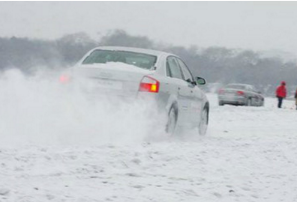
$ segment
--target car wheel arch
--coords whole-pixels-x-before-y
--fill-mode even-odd
[[[171,112],[169,111],[173,108],[175,111],[176,115],[176,119],[178,119],[178,110],[179,112],[178,108],[178,104],[176,101],[172,103],[170,107],[168,112]]]
[[[175,106],[178,107],[178,103],[177,96],[173,95],[171,95],[168,99],[166,106],[166,111],[169,112],[169,111],[173,105],[177,105]]]

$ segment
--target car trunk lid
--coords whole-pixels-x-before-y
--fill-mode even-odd
[[[76,67],[74,72],[74,76],[79,82],[80,87],[86,91],[90,93],[104,93],[105,95],[110,94],[124,96],[136,96],[139,89],[139,85],[142,78],[146,75],[151,75],[155,71],[143,69],[135,66],[117,62],[117,63],[98,64],[86,65],[81,65]]]

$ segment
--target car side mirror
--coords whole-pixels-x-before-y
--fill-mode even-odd
[[[196,83],[199,85],[205,85],[206,84],[206,80],[204,78],[200,77],[196,77]]]

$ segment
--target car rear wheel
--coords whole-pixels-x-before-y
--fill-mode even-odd
[[[199,134],[201,135],[205,135],[207,130],[208,125],[209,111],[206,107],[205,107],[202,112],[201,117],[201,118],[198,130],[199,130]]]
[[[219,106],[223,106],[224,105],[223,101],[219,101]]]
[[[176,125],[177,119],[177,110],[173,107],[172,106],[168,114],[168,121],[166,125],[166,133],[167,133],[171,136],[175,134]]]

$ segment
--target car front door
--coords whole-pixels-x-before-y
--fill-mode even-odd
[[[188,117],[191,112],[191,108],[190,105],[191,95],[190,91],[188,87],[188,83],[185,81],[181,70],[176,57],[170,55],[167,59],[167,76],[171,77],[171,83],[170,81],[171,88],[173,88],[172,93],[176,93],[177,97],[178,105],[178,116],[179,122],[183,124],[183,125],[188,123],[187,121]]]
[[[189,96],[190,102],[190,109],[191,113],[190,118],[191,116],[191,122],[195,123],[195,124],[199,123],[200,119],[200,114],[202,110],[203,99],[202,98],[202,92],[200,88],[196,85],[194,84],[194,80],[192,75],[185,63],[180,59],[179,58],[177,59],[182,71],[184,79],[187,83],[187,87],[188,87],[190,94],[190,98]]]

